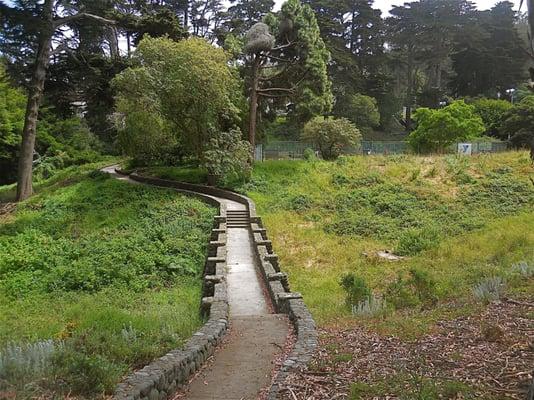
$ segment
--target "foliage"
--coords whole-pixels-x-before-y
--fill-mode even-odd
[[[275,43],[275,38],[270,34],[268,26],[262,22],[258,22],[250,28],[246,35],[246,39],[244,51],[248,54],[254,54],[263,51],[267,52],[272,49]]]
[[[481,117],[475,114],[475,108],[460,100],[454,102],[443,109],[435,110],[424,108],[420,108],[415,112],[414,117],[418,124],[416,129],[409,136],[408,141],[411,147],[417,152],[422,152],[443,151],[447,146],[456,142],[469,139],[478,136],[484,132],[485,128]]]
[[[528,296],[533,287],[534,281],[523,278],[511,267],[521,260],[534,260],[534,217],[531,211],[534,206],[534,189],[529,178],[531,170],[527,152],[509,152],[468,157],[456,156],[439,156],[421,157],[406,155],[401,157],[369,156],[342,157],[342,162],[268,161],[255,164],[251,181],[241,188],[255,201],[285,270],[289,273],[293,287],[306,297],[307,303],[319,324],[355,323],[345,302],[347,293],[339,284],[340,277],[347,273],[354,273],[364,280],[373,293],[380,295],[397,310],[369,321],[365,319],[357,321],[373,330],[412,339],[428,332],[436,321],[468,315],[479,310],[473,300],[472,285],[490,275],[507,277],[510,298]],[[387,249],[398,255],[399,241],[411,236],[414,231],[427,245],[409,247],[409,257],[393,262],[381,258],[376,253]],[[410,273],[412,269],[429,274],[417,284]],[[399,272],[402,278],[400,288],[393,291]],[[413,180],[414,171],[420,172]]]
[[[9,182],[14,180],[15,166],[17,153],[24,120],[26,97],[22,91],[11,86],[6,77],[3,64],[0,61],[0,165],[2,173],[0,175],[0,184]]]
[[[242,140],[241,131],[233,129],[228,132],[222,132],[211,139],[206,151],[203,153],[204,166],[210,175],[215,176],[223,184],[233,180],[239,180],[244,181],[249,177],[251,170],[251,154],[252,150],[248,142]]]
[[[475,108],[475,111],[482,119],[486,128],[485,135],[500,137],[500,130],[506,114],[513,107],[510,102],[503,100],[498,100],[485,98],[481,98],[474,101],[472,104]]]
[[[100,141],[80,118],[75,117],[59,119],[48,110],[44,109],[41,113],[41,120],[38,127],[36,148],[35,171],[35,177],[36,181],[48,178],[57,171],[71,165],[78,165],[99,160],[102,147]],[[16,179],[18,156],[18,151],[24,120],[26,97],[22,90],[12,87],[5,74],[3,67],[0,63],[0,180],[0,184],[11,183]]]
[[[387,304],[383,297],[371,295],[366,299],[352,306],[351,311],[353,316],[364,317],[376,317],[384,313],[387,309]]]
[[[348,120],[344,118],[337,119],[330,117],[316,117],[306,124],[300,139],[314,144],[319,150],[322,157],[326,160],[335,160],[341,153],[344,146],[353,146],[357,144],[361,138],[360,131]]]
[[[341,287],[345,290],[346,294],[346,304],[350,307],[357,305],[363,302],[368,301],[372,293],[364,279],[361,278],[352,273],[342,275],[340,282]]]
[[[176,43],[166,38],[152,38],[148,37],[140,42],[136,55],[139,61],[139,65],[124,71],[115,78],[114,84],[119,94],[117,104],[117,127],[119,131],[119,140],[124,151],[129,155],[146,164],[170,160],[176,163],[182,155],[193,157],[200,161],[205,161],[203,155],[209,145],[211,139],[224,132],[234,129],[239,121],[238,105],[241,100],[238,80],[233,70],[227,65],[228,57],[222,49],[218,49],[201,39],[193,38]]]
[[[428,272],[420,269],[413,268],[409,271],[407,279],[403,274],[399,273],[394,281],[389,284],[386,291],[386,299],[394,305],[396,309],[400,309],[414,306],[420,304],[427,307],[433,306],[437,301],[436,288],[436,284],[435,280],[431,278]]]
[[[525,261],[522,261],[518,263],[513,265],[512,268],[513,271],[519,273],[523,278],[527,279],[533,277],[534,277],[534,265],[532,265]]]
[[[513,108],[506,115],[501,128],[501,134],[504,136],[509,136],[512,143],[518,147],[525,147],[534,149],[534,96],[529,96],[524,98],[521,102],[515,104]]]
[[[505,288],[505,283],[501,277],[496,276],[485,279],[473,286],[473,294],[475,298],[479,301],[486,303],[493,301],[500,300]]]
[[[58,179],[62,172],[47,182],[31,200],[20,204],[12,215],[0,221],[0,351],[3,355],[9,346],[25,349],[38,347],[40,341],[54,340],[55,351],[47,367],[33,374],[10,375],[2,383],[29,397],[51,391],[61,398],[68,393],[84,396],[94,396],[112,392],[119,379],[132,369],[136,369],[168,351],[181,345],[199,326],[198,304],[201,290],[199,279],[214,210],[199,201],[165,190],[125,184],[81,167]]]
[[[364,133],[371,131],[374,128],[378,127],[380,123],[380,115],[376,99],[362,94],[356,94],[338,99],[334,108],[334,113],[336,116],[343,117],[353,122],[357,128]]]
[[[7,381],[21,381],[25,379],[38,377],[43,375],[51,365],[53,355],[62,348],[62,343],[55,344],[53,340],[48,339],[29,344],[18,345],[14,343],[8,343],[4,348],[0,350],[0,379]]]
[[[289,120],[297,126],[301,126],[315,116],[327,113],[331,110],[333,101],[331,89],[331,83],[328,76],[327,65],[330,55],[322,39],[315,14],[311,8],[299,0],[287,0],[276,14],[268,14],[262,23],[255,24],[247,34],[248,42],[245,46],[245,51],[254,54],[255,60],[260,59],[262,66],[269,63],[269,68],[261,68],[256,77],[260,78],[256,87],[258,96],[264,99],[263,105],[268,104],[270,109],[277,109],[287,111]],[[265,50],[270,47],[269,51],[260,52],[255,50]],[[292,105],[287,108],[289,101]]]

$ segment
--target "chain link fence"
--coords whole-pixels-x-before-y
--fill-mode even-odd
[[[268,160],[276,160],[303,159],[305,150],[310,149],[318,154],[318,150],[313,144],[297,141],[275,141],[265,144],[261,144],[256,147],[255,156],[257,161]],[[406,141],[363,141],[357,146],[344,148],[342,153],[346,155],[381,155],[404,154],[412,152]],[[471,142],[471,154],[490,153],[504,152],[508,150],[508,144],[505,142]],[[458,153],[458,142],[448,147],[446,153]]]

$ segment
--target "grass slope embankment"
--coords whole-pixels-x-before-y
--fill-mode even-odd
[[[174,192],[120,182],[96,171],[97,164],[73,170],[40,185],[38,195],[18,205],[11,213],[0,216],[0,393],[16,393],[17,399],[37,395],[52,397],[68,394],[84,398],[98,398],[112,391],[119,380],[131,370],[142,366],[171,349],[180,346],[202,323],[198,313],[201,285],[200,275],[212,219],[216,211],[198,200],[178,195]]]
[[[406,156],[341,158],[337,162],[275,161],[256,164],[251,182],[243,188],[255,201],[293,289],[302,293],[320,327],[321,337],[318,354],[309,371],[289,376],[281,398],[331,398],[343,395],[352,400],[393,398],[411,400],[466,399],[518,399],[524,397],[534,359],[531,340],[534,332],[534,170],[526,152],[461,157],[454,156],[424,157]],[[377,254],[385,249],[406,257],[396,262],[386,260]],[[482,285],[487,299],[475,298],[473,290],[476,285]],[[501,301],[492,301],[495,291],[501,291]],[[374,302],[357,302],[370,294]],[[347,301],[357,306],[353,311]]]

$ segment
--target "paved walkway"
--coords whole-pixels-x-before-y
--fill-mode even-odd
[[[227,286],[230,308],[230,332],[226,335],[223,346],[216,351],[213,361],[196,376],[183,394],[177,394],[177,398],[184,398],[190,400],[256,400],[263,389],[269,386],[274,365],[274,361],[282,352],[289,330],[288,322],[285,316],[272,314],[264,294],[253,251],[250,229],[241,227],[228,227],[227,232]],[[217,198],[226,204],[228,211],[246,211],[245,205],[230,200]],[[113,166],[102,170],[122,180],[137,183],[129,178],[116,174]]]

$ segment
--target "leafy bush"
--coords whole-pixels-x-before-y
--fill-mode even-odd
[[[324,160],[334,160],[340,156],[343,147],[356,145],[361,140],[361,135],[358,129],[348,120],[344,118],[337,119],[321,117],[316,117],[305,125],[301,138],[304,141],[313,143],[319,150]]]
[[[56,376],[61,376],[61,382],[58,384],[74,394],[88,396],[112,392],[118,380],[124,372],[124,366],[112,364],[100,355],[87,355],[68,346],[55,355],[53,363],[53,371]]]
[[[303,158],[308,161],[313,161],[317,159],[315,152],[312,148],[306,148],[303,153]]]
[[[412,228],[404,231],[401,235],[395,252],[400,255],[414,255],[426,250],[430,249],[436,246],[439,241],[439,234],[437,230],[432,227],[427,227],[424,229],[416,229]]]
[[[371,295],[371,291],[363,278],[359,277],[352,273],[349,273],[342,276],[340,280],[340,284],[346,293],[346,304],[351,307],[369,299]]]
[[[138,291],[153,287],[162,287],[176,281],[178,277],[197,275],[204,256],[205,236],[210,227],[213,210],[194,200],[182,201],[171,192],[161,192],[142,187],[125,185],[113,180],[97,178],[83,181],[64,189],[55,195],[36,198],[19,208],[18,218],[8,224],[0,225],[0,286],[9,296],[18,297],[37,292],[72,291],[97,291],[112,285],[123,285]],[[98,228],[107,225],[107,230]]]
[[[438,151],[442,152],[446,147],[456,142],[465,140],[479,136],[484,132],[485,128],[481,117],[475,113],[475,107],[468,105],[463,101],[455,101],[445,108],[436,110],[425,108],[419,108],[414,114],[414,118],[417,123],[417,128],[408,136],[408,141],[413,150],[417,152],[429,152]]]
[[[114,79],[114,85],[118,93],[116,120],[116,125],[119,132],[119,143],[127,154],[148,164],[163,163],[174,160],[174,164],[183,157],[191,157],[200,162],[209,161],[203,156],[206,151],[214,151],[212,139],[220,143],[223,135],[234,137],[233,131],[240,124],[239,105],[244,102],[238,80],[234,70],[228,64],[228,54],[199,38],[192,38],[176,42],[166,38],[154,38],[146,37],[140,43],[135,53],[140,62],[138,66],[125,70]],[[217,173],[225,173],[228,168],[228,162],[221,163],[217,156],[218,164],[211,167]]]
[[[475,109],[475,111],[482,119],[486,128],[486,135],[495,136],[500,136],[500,131],[507,112],[513,107],[510,102],[503,100],[490,99],[486,98],[476,99],[472,104]]]
[[[505,116],[500,132],[503,137],[510,137],[510,141],[518,148],[525,147],[531,150],[531,157],[534,161],[534,96],[531,95],[526,97],[514,106]]]
[[[241,131],[233,129],[228,132],[222,132],[213,136],[203,156],[203,165],[210,175],[216,177],[216,182],[224,184],[232,180],[245,181],[250,177],[252,162],[251,158],[252,150],[250,144],[242,139],[241,135]]]
[[[413,307],[419,304],[426,306],[432,306],[437,302],[436,283],[426,271],[413,268],[410,270],[407,278],[401,273],[398,274],[396,280],[389,284],[386,291],[386,299],[394,305],[396,309],[400,309]]]
[[[346,118],[352,122],[364,133],[373,131],[371,129],[378,127],[380,123],[380,115],[376,99],[362,94],[353,94],[351,95],[343,96],[337,100],[333,111],[336,116]]]
[[[476,299],[484,303],[489,303],[493,301],[499,300],[504,292],[505,288],[505,284],[504,280],[500,277],[496,276],[485,279],[473,286],[473,294]]]

